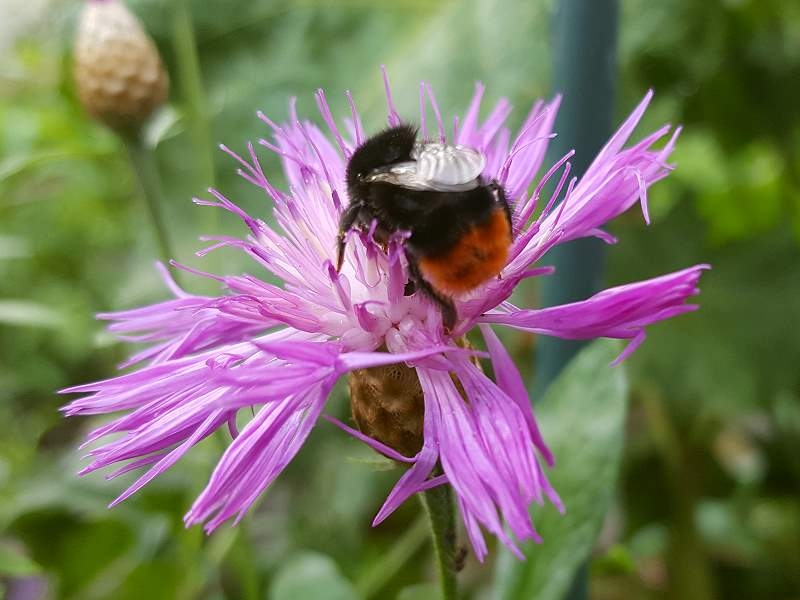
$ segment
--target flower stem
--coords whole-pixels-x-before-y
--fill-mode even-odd
[[[177,0],[173,5],[173,45],[176,57],[178,79],[186,113],[187,128],[191,141],[194,166],[202,188],[215,187],[215,175],[208,110],[208,105],[203,83],[194,25],[188,0]],[[217,216],[219,211],[206,211],[208,221],[204,224],[212,234],[217,228]]]
[[[456,537],[454,505],[451,487],[447,485],[440,485],[424,492],[419,495],[430,521],[436,560],[439,572],[442,596],[442,600],[455,600],[458,596],[456,574],[457,570],[456,559]]]
[[[159,256],[166,265],[174,255],[170,242],[168,232],[162,211],[163,195],[161,182],[152,152],[144,145],[140,137],[135,134],[121,136],[125,144],[129,158],[145,200],[150,220],[159,248]]]

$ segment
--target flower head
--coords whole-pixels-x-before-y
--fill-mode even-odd
[[[118,434],[90,450],[91,461],[83,473],[123,462],[112,477],[143,466],[149,469],[112,504],[122,501],[168,468],[200,440],[226,424],[233,438],[203,491],[185,517],[186,524],[204,523],[209,532],[229,518],[239,519],[296,454],[324,410],[327,397],[338,378],[350,372],[403,364],[414,369],[424,405],[421,446],[413,457],[325,415],[327,419],[393,459],[409,464],[373,521],[378,525],[412,494],[443,483],[453,486],[469,538],[480,560],[487,554],[482,529],[490,531],[521,557],[516,541],[539,538],[529,512],[530,504],[548,501],[564,509],[544,470],[555,462],[538,428],[522,378],[489,323],[570,339],[619,338],[632,340],[619,361],[644,340],[646,325],[697,308],[685,301],[694,294],[704,264],[647,281],[609,289],[581,302],[542,309],[518,308],[508,298],[521,279],[552,274],[553,268],[532,266],[554,245],[587,235],[614,242],[600,227],[638,202],[647,220],[646,188],[669,173],[668,157],[678,134],[665,127],[625,147],[650,100],[650,92],[600,152],[581,180],[569,177],[571,152],[537,179],[552,132],[559,99],[536,102],[514,138],[503,125],[512,107],[501,100],[483,122],[478,118],[483,88],[479,85],[464,118],[455,120],[449,137],[432,91],[424,83],[420,89],[420,136],[476,148],[485,157],[484,178],[500,182],[512,202],[515,237],[500,277],[455,300],[459,318],[452,332],[445,332],[439,308],[421,293],[406,295],[408,273],[400,233],[381,246],[368,231],[351,231],[341,272],[335,266],[339,216],[349,202],[344,181],[347,159],[365,139],[364,129],[350,94],[351,116],[340,129],[321,90],[316,101],[330,136],[309,121],[300,121],[292,105],[290,122],[281,126],[259,113],[273,135],[258,142],[281,157],[289,189],[284,192],[266,178],[252,142],[244,158],[223,147],[241,165],[240,175],[263,190],[271,203],[277,228],[249,215],[216,190],[198,204],[222,208],[238,216],[250,231],[246,238],[210,238],[212,245],[198,254],[226,245],[239,248],[283,283],[277,286],[250,275],[201,275],[218,280],[226,291],[216,298],[186,294],[160,269],[175,298],[155,305],[99,316],[114,322],[109,328],[129,340],[150,344],[125,364],[136,369],[117,377],[64,390],[85,395],[64,407],[66,415],[125,412],[89,434],[88,444]],[[489,351],[485,355],[464,347],[461,337],[478,326]],[[254,416],[238,431],[235,418],[241,408],[254,408]],[[492,360],[494,380],[483,373],[475,357],[479,354]],[[401,123],[386,82],[390,126]],[[544,184],[556,178],[553,194],[543,199]],[[436,120],[427,122],[426,103],[431,105]]]

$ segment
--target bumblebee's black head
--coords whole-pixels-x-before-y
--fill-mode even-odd
[[[354,187],[370,172],[379,168],[411,160],[411,152],[416,140],[417,130],[412,124],[402,124],[386,130],[370,138],[355,150],[348,163],[346,174],[348,187]]]

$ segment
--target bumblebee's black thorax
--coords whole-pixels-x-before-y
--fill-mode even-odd
[[[369,173],[377,169],[401,162],[411,160],[411,153],[416,140],[416,128],[408,124],[388,129],[370,138],[357,148],[349,160],[346,171],[346,180],[351,200],[361,198],[361,193],[369,184],[363,180]]]
[[[470,190],[460,192],[410,189],[389,183],[366,181],[368,174],[397,163],[411,160],[411,152],[416,139],[416,130],[410,124],[387,130],[371,138],[356,150],[350,159],[346,174],[349,195],[352,202],[358,202],[361,208],[356,219],[361,226],[368,227],[374,218],[378,223],[377,236],[379,240],[396,231],[404,230],[412,233],[407,243],[412,251],[420,255],[435,254],[445,251],[455,243],[461,235],[473,225],[482,222],[489,217],[495,205],[495,198],[488,188],[482,185]]]

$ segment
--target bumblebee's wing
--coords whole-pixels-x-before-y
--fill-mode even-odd
[[[485,165],[485,158],[479,151],[463,146],[451,146],[435,143],[417,144],[412,151],[413,161],[400,163],[374,170],[368,177],[368,181],[383,182],[414,190],[437,191],[465,191],[473,189],[480,185],[479,177]]]
[[[485,166],[485,158],[482,153],[472,148],[458,145],[454,146],[437,143],[425,143],[416,145],[411,156],[417,160],[417,174],[419,178],[434,184],[441,184],[446,186],[466,184],[475,180],[479,177]]]

